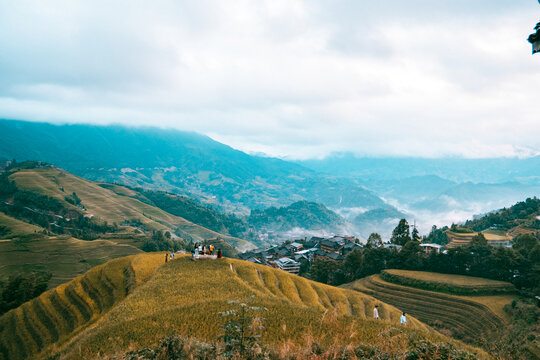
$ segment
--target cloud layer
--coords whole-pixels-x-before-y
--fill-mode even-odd
[[[536,155],[540,150],[538,103],[540,76],[539,57],[530,56],[530,46],[525,40],[540,16],[540,7],[532,0],[483,0],[343,1],[274,0],[264,1],[75,1],[21,1],[0,3],[0,117],[35,121],[138,124],[198,131],[242,150],[292,158],[321,157],[333,151],[351,151],[361,155],[380,156],[388,155],[492,157]]]

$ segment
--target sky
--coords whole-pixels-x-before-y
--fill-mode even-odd
[[[293,159],[322,158],[334,152],[351,152],[360,156],[481,157],[526,157],[540,154],[540,116],[539,112],[540,54],[531,55],[531,45],[525,40],[540,19],[540,4],[535,0],[369,0],[167,1],[76,1],[17,1],[0,1],[0,118],[59,123],[146,125],[200,132],[243,151]]]

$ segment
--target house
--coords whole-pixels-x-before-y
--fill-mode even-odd
[[[315,244],[316,244],[320,243],[323,239],[324,240],[326,239],[323,237],[318,237],[314,236],[308,241]]]
[[[426,243],[425,243],[420,244],[420,245],[426,254],[437,253],[437,254],[441,252],[442,246],[438,244]]]
[[[330,252],[320,249],[313,253],[314,259],[329,260],[336,261],[336,262],[344,260],[344,256],[338,253],[334,252]]]
[[[330,239],[325,239],[320,242],[320,249],[329,252],[334,252],[339,253],[344,244],[343,245],[338,242],[333,241]]]
[[[341,236],[335,236],[329,239],[327,239],[338,244],[342,246],[344,246],[348,241],[345,237]]]
[[[284,257],[279,259],[275,261],[276,267],[287,272],[294,274],[298,274],[300,269],[300,263],[287,257]]]
[[[295,251],[295,252],[300,250],[303,246],[304,245],[298,242],[293,242],[287,246],[290,250]]]

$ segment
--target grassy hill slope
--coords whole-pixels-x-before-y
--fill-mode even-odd
[[[19,235],[27,235],[32,234],[43,231],[44,229],[38,226],[34,225],[21,221],[6,214],[0,211],[0,225],[7,229],[1,237],[6,240],[12,237]]]
[[[424,322],[442,330],[452,336],[473,344],[480,344],[483,339],[490,339],[503,326],[504,322],[502,307],[511,301],[513,296],[507,295],[471,297],[457,296],[405,286],[384,281],[379,275],[373,275],[345,285],[344,288],[355,290],[371,295],[412,315]],[[488,279],[487,284],[491,284]],[[450,277],[453,275],[444,275]]]
[[[131,349],[155,345],[160,338],[173,333],[209,341],[215,340],[221,331],[222,317],[217,313],[231,308],[226,300],[245,300],[255,295],[253,304],[268,308],[262,315],[266,320],[262,341],[267,344],[276,344],[288,341],[299,344],[307,336],[311,336],[322,345],[338,342],[344,344],[377,343],[379,333],[397,325],[400,312],[392,306],[386,305],[367,295],[318,283],[268,267],[232,259],[191,261],[188,255],[163,265],[163,253],[143,254],[114,260],[96,268],[66,284],[46,292],[39,297],[0,317],[0,359],[42,358],[50,354],[61,354],[61,359],[95,358],[99,356],[119,354]],[[409,327],[401,329],[407,333],[414,331],[421,337],[433,341],[451,341],[411,317]],[[376,303],[381,305],[381,321],[370,320],[373,307]],[[459,347],[474,350],[456,342]]]
[[[173,233],[177,230],[189,235],[194,241],[200,241],[209,238],[221,237],[236,247],[245,250],[253,246],[247,241],[218,233],[166,212],[154,206],[142,202],[134,197],[133,190],[116,185],[112,190],[105,188],[94,182],[83,179],[57,168],[36,168],[34,169],[23,169],[10,175],[10,180],[15,181],[18,187],[24,190],[31,190],[63,201],[66,195],[75,192],[86,209],[86,213],[94,215],[110,223],[116,223],[120,224],[125,221],[134,220],[140,221],[146,227],[157,230],[169,230]]]

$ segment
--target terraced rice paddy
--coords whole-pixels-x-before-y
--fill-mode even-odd
[[[268,344],[277,344],[287,341],[302,342],[305,336],[311,336],[322,345],[336,343],[375,343],[379,333],[397,325],[400,311],[367,295],[318,283],[268,267],[231,259],[191,261],[188,256],[163,264],[163,253],[132,256],[115,260],[91,270],[85,274],[0,317],[0,360],[40,358],[60,352],[65,359],[95,358],[98,354],[105,355],[119,354],[130,348],[154,345],[161,338],[172,333],[208,341],[215,340],[221,332],[220,327],[223,321],[218,312],[231,309],[226,300],[248,300],[254,295],[253,304],[267,308],[263,315],[266,319],[263,341]],[[405,332],[416,331],[420,337],[433,341],[450,341],[411,317]],[[380,304],[381,321],[371,320],[373,305]],[[458,347],[472,350],[456,343]]]
[[[514,294],[518,291],[511,283],[488,279],[469,276],[446,274],[418,271],[389,269],[381,271],[381,278],[389,282],[401,285],[414,287],[429,291],[446,292],[455,295],[487,295]]]
[[[453,336],[473,344],[478,344],[484,339],[490,339],[504,324],[503,320],[493,312],[485,304],[481,303],[483,297],[476,301],[471,297],[464,297],[423,290],[391,283],[385,281],[378,275],[373,275],[346,285],[344,287],[362,292],[373,296],[382,301],[395,306],[405,312],[409,313],[427,324],[438,325],[450,330]]]
[[[74,335],[98,320],[105,313],[127,296],[130,291],[135,285],[135,280],[138,276],[140,282],[148,278],[148,269],[141,267],[136,273],[132,266],[137,263],[138,258],[132,256],[115,260],[94,268],[70,282],[44,293],[39,297],[3,315],[0,319],[0,359],[11,360],[33,358],[49,348],[58,346],[66,342]],[[163,256],[159,255],[145,255],[154,265],[152,272],[161,261]]]

